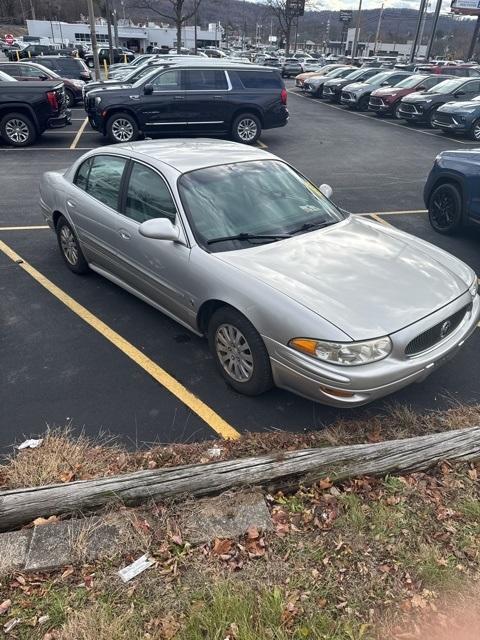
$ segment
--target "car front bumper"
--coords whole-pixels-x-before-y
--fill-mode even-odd
[[[416,112],[404,111],[400,106],[399,113],[399,117],[408,121],[417,122],[424,122],[427,118],[427,114],[424,112]]]
[[[322,404],[344,408],[352,408],[366,404],[395,392],[414,382],[421,382],[437,369],[455,356],[466,341],[475,330],[480,318],[480,299],[478,295],[473,299],[467,292],[457,300],[422,320],[392,335],[394,346],[392,353],[386,359],[370,364],[351,367],[340,366],[320,361],[303,354],[264,336],[264,340],[270,355],[273,376],[276,386]],[[406,343],[423,332],[449,317],[471,301],[472,306],[456,329],[444,339],[431,348],[412,357],[398,353],[395,344]],[[350,394],[342,397],[338,394]]]
[[[469,131],[472,123],[470,121],[460,122],[449,122],[449,123],[438,121],[435,117],[433,121],[433,126],[436,128],[462,133]]]
[[[340,102],[342,105],[349,106],[357,106],[359,101],[359,97],[352,94],[345,95],[347,94],[342,93],[340,98]]]

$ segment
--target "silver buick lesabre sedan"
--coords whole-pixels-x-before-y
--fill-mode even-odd
[[[275,385],[321,403],[343,407],[362,405],[424,379],[457,352],[476,328],[480,313],[476,274],[467,265],[440,249],[408,234],[341,210],[330,201],[331,190],[326,184],[319,188],[284,161],[260,149],[224,141],[198,139],[150,141],[99,148],[85,154],[63,173],[47,172],[41,180],[41,205],[44,218],[55,232],[65,263],[74,273],[97,272],[144,300],[197,334],[206,336],[219,371],[234,389],[248,395],[257,395]]]

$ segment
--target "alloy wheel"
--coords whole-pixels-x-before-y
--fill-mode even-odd
[[[237,126],[237,132],[240,139],[245,142],[250,142],[254,139],[257,134],[257,125],[255,121],[250,118],[245,118],[240,120]]]
[[[475,140],[480,140],[480,121],[477,121],[474,125],[472,130],[473,136]]]
[[[130,121],[124,118],[120,118],[115,120],[112,124],[111,128],[112,136],[119,142],[127,142],[131,140],[134,134],[134,129]]]
[[[243,333],[236,327],[230,324],[223,324],[218,327],[215,336],[215,348],[217,356],[223,368],[229,377],[235,381],[243,383],[249,381],[252,377],[254,368],[253,355],[250,347]]]
[[[15,118],[7,121],[5,128],[5,133],[9,140],[15,143],[20,144],[24,144],[28,140],[30,133],[29,127],[27,125],[23,120]]]
[[[64,255],[69,264],[73,266],[77,264],[79,255],[77,243],[72,231],[68,226],[63,226],[60,232],[60,244]]]
[[[444,187],[439,189],[432,200],[430,213],[432,218],[439,229],[448,229],[451,225],[455,223],[456,217],[456,202],[450,190]]]

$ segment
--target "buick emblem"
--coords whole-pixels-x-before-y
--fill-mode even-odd
[[[443,338],[449,333],[451,326],[451,322],[448,320],[446,320],[441,326],[440,333],[440,337]]]

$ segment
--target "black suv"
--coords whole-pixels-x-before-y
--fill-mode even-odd
[[[236,141],[252,144],[259,138],[262,130],[284,126],[288,123],[287,93],[279,70],[258,66],[227,63],[223,65],[217,64],[213,67],[207,63],[191,65],[185,64],[159,71],[156,75],[143,78],[132,86],[90,91],[86,96],[85,107],[92,127],[108,137],[114,143],[134,141],[142,135],[169,133],[182,133],[210,135],[232,135]]]
[[[128,64],[134,60],[135,56],[132,52],[127,52],[120,48],[113,48],[113,63],[116,64],[123,63]],[[98,48],[99,63],[103,65],[105,61],[109,66],[110,62],[110,51],[108,47]],[[85,54],[84,58],[86,63],[90,68],[94,68],[94,60],[93,51]]]
[[[402,98],[398,112],[399,118],[403,118],[408,122],[419,122],[426,123],[432,126],[434,121],[437,109],[445,103],[458,100],[467,101],[479,95],[480,95],[480,79],[458,78],[447,79],[427,91],[416,92]]]
[[[35,59],[35,62],[44,66],[58,74],[61,78],[66,78],[82,80],[85,82],[89,82],[92,78],[91,74],[83,61],[79,58],[54,55],[52,56],[43,56]]]
[[[16,61],[19,59],[52,54],[56,52],[55,47],[48,45],[30,44],[19,50],[17,49],[9,50],[6,54],[10,61]]]

